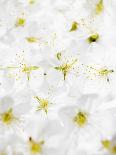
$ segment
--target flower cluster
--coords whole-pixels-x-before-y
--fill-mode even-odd
[[[0,0],[0,155],[86,155],[116,155],[116,131],[115,127],[116,115],[116,42],[116,18],[115,16],[116,4],[115,0],[30,0]]]

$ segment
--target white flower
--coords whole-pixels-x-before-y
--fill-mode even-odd
[[[43,79],[40,75],[43,74],[40,72],[42,72],[41,68],[38,65],[39,60],[37,58],[37,63],[34,58],[34,60],[33,60],[31,55],[29,56],[28,57],[23,51],[22,54],[16,54],[15,57],[12,62],[7,64],[7,66],[3,67],[4,74],[3,81],[3,82],[8,84],[7,85],[11,86],[11,85],[13,82],[14,86],[15,87],[19,87],[23,86],[22,87],[26,84],[30,85],[33,89],[34,86],[39,86],[41,83]],[[35,79],[36,81],[38,83],[35,83]],[[25,54],[26,56],[24,56]],[[12,83],[10,82],[12,81]]]
[[[102,101],[97,95],[93,95],[91,94],[89,95],[83,95],[81,98],[76,101],[77,100],[73,98],[69,100],[64,100],[65,105],[60,109],[59,113],[60,119],[64,126],[65,132],[67,132],[68,138],[67,142],[66,143],[66,150],[68,150],[68,147],[72,145],[76,146],[90,150],[95,150],[99,148],[100,142],[101,137],[109,136],[111,137],[114,133],[114,123],[113,125],[114,119],[114,115],[111,110],[112,109],[115,107],[115,101],[105,102]],[[90,140],[91,138],[91,142]]]
[[[43,115],[43,117],[57,118],[58,120],[58,114],[57,116],[58,111],[62,104],[63,104],[62,99],[65,99],[66,93],[63,92],[63,88],[62,90],[58,89],[57,90],[53,89],[54,90],[52,93],[52,89],[50,92],[50,90],[47,92],[40,89],[33,93],[32,108],[33,106],[33,113],[35,113],[39,115]]]
[[[116,133],[115,129],[116,109],[116,59],[116,17],[115,12],[116,8],[116,4],[115,0],[30,0],[0,0],[0,155],[116,155]]]
[[[48,119],[43,119],[42,117],[34,115],[32,115],[27,122],[25,126],[24,133],[23,141],[20,146],[21,148],[21,152],[22,154],[31,155],[36,155],[40,154],[45,155],[54,154],[56,150],[57,151],[60,152],[57,148],[59,144],[60,140],[60,138],[59,136],[61,132],[61,126],[57,120],[51,120],[51,121]],[[14,147],[18,149],[18,145],[16,146]]]
[[[98,154],[111,155],[115,155],[116,153],[116,138],[114,134],[113,138],[105,138],[101,140],[101,142],[102,146],[100,150],[98,150]]]
[[[25,86],[25,88],[17,92],[18,91],[14,90],[8,94],[6,94],[0,97],[1,98],[0,101],[0,132],[4,132],[6,133],[13,130],[15,131],[17,129],[21,129],[21,123],[23,126],[24,116],[26,116],[28,111],[29,113],[31,109],[30,101],[31,103],[31,91],[27,88]],[[26,89],[28,90],[25,90]]]
[[[100,95],[108,94],[109,93],[113,93],[114,95],[115,84],[115,80],[116,76],[115,71],[116,66],[115,59],[115,54],[114,49],[111,49],[112,55],[109,54],[111,53],[101,53],[101,54],[98,59],[97,57],[97,53],[95,54],[96,53],[87,56],[84,61],[85,61],[83,67],[84,71],[87,81],[86,81],[84,89],[85,89],[85,93],[92,92],[100,93]]]
[[[71,53],[70,52],[62,51],[63,52],[59,52],[54,55],[54,59],[52,62],[51,60],[52,66],[53,69],[52,70],[53,73],[51,74],[56,75],[56,78],[54,79],[58,78],[59,83],[57,84],[64,84],[65,82],[70,85],[75,80],[78,78],[79,66],[79,61],[77,57],[78,56],[73,55],[75,56],[71,55]]]

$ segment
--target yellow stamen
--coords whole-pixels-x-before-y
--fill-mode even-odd
[[[48,110],[49,102],[47,99],[39,98],[38,96],[34,97],[36,98],[40,105],[39,106],[37,110],[44,110],[47,115]]]
[[[38,38],[34,37],[27,37],[26,39],[29,43],[33,43],[38,42]]]
[[[11,108],[8,110],[8,111],[2,114],[1,113],[1,118],[3,122],[3,123],[8,124],[9,124],[13,121],[15,120],[13,119],[16,119],[13,114],[13,112]]]
[[[44,143],[44,141],[36,142],[30,137],[29,140],[30,151],[34,154],[41,153],[42,151],[42,146]]]
[[[37,66],[29,66],[29,67],[25,65],[27,64],[24,64],[22,70],[22,72],[26,73],[27,75],[28,80],[30,80],[30,75],[32,70],[33,71],[39,69],[39,67]]]
[[[102,144],[105,149],[109,149],[111,144],[112,143],[108,140],[104,140],[103,139]]]
[[[12,66],[7,66],[7,69],[16,69],[20,67]]]
[[[100,75],[103,76],[107,76],[109,74],[115,72],[113,70],[101,69],[99,72]]]
[[[109,82],[109,75],[113,73],[115,71],[113,70],[107,69],[107,67],[103,67],[98,69],[91,66],[85,66],[90,69],[92,70],[89,70],[89,74],[93,74],[94,76],[98,76],[102,78],[106,78],[104,79],[108,81],[106,82]]]
[[[74,116],[73,120],[79,127],[83,127],[87,122],[87,114],[83,112],[79,112]]]
[[[99,1],[96,5],[96,14],[99,14],[103,11],[104,7],[103,0],[99,0]]]
[[[78,23],[74,21],[72,24],[72,26],[70,30],[69,31],[69,32],[76,31],[78,28]]]
[[[102,69],[101,68],[98,72],[99,75],[103,77],[106,77],[108,82],[109,82],[109,80],[108,75],[114,72],[114,70]]]
[[[66,78],[67,74],[71,69],[73,66],[77,61],[77,59],[75,60],[71,63],[70,64],[66,63],[60,66],[54,68],[57,70],[62,72],[64,77],[64,81]]]
[[[99,34],[97,33],[94,34],[87,38],[87,41],[90,43],[96,42],[99,38]]]
[[[61,53],[57,53],[57,55],[56,55],[58,60],[61,60]]]
[[[18,18],[15,25],[17,26],[15,27],[23,27],[25,25],[26,21],[24,18]]]

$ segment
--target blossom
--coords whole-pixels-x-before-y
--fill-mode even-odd
[[[104,54],[103,52],[99,57],[97,60],[96,54],[91,54],[91,55],[87,61],[85,60],[83,61],[86,61],[84,68],[84,69],[83,73],[84,71],[87,80],[85,86],[85,92],[89,92],[87,91],[101,93],[103,95],[114,91],[115,83],[115,62],[114,57],[109,55],[109,53]],[[112,48],[112,55],[114,51]],[[110,63],[111,61],[112,63],[112,64]],[[97,87],[96,88],[96,89],[93,88]],[[88,61],[89,60],[91,61]]]
[[[115,0],[47,0],[0,0],[0,155],[86,155],[116,155],[116,133],[115,129],[116,109],[116,62],[115,58],[116,54],[116,19],[115,12],[116,4]]]
[[[20,92],[15,92],[15,89],[13,90],[9,93],[2,96],[1,95],[0,108],[0,120],[1,132],[5,132],[6,133],[10,131],[15,130],[19,128],[20,130],[20,125],[23,121],[23,118],[26,114],[27,111],[28,113],[31,109],[31,105],[29,104],[31,100],[31,99],[32,98],[27,96],[30,94],[31,97],[31,93],[31,92],[28,88],[24,93],[24,89],[26,89],[26,86],[25,88],[19,91]],[[23,94],[22,92],[23,90]],[[19,99],[20,97],[20,101]]]
[[[67,105],[62,106],[59,111],[59,113],[60,119],[64,126],[65,130],[66,131],[67,131],[68,138],[69,140],[67,145],[69,145],[74,144],[76,148],[76,145],[83,148],[83,147],[92,150],[92,147],[95,149],[94,146],[99,147],[98,143],[99,144],[101,137],[107,136],[111,136],[114,134],[113,127],[114,114],[111,111],[111,109],[115,107],[115,102],[113,101],[107,102],[103,102],[97,95],[93,94],[88,94],[90,95],[86,95],[79,97],[81,98],[77,100],[73,98],[72,98],[69,103],[67,100],[63,102],[67,102]],[[89,144],[89,139],[91,139],[92,137],[93,145],[91,144]],[[92,136],[95,135],[97,136]],[[89,147],[90,146],[91,146],[91,148]]]
[[[23,141],[21,145],[21,153],[24,154],[44,154],[46,155],[50,153],[53,154],[56,149],[57,151],[57,146],[59,145],[59,141],[56,142],[56,138],[57,138],[59,134],[60,136],[60,132],[57,131],[61,129],[60,123],[55,120],[50,121],[49,119],[44,119],[41,117],[36,115],[32,115],[30,118],[30,121],[27,121],[27,122],[24,129],[25,135],[24,133]],[[19,147],[17,146],[19,145],[15,145],[15,148]],[[39,119],[36,119],[37,118]]]

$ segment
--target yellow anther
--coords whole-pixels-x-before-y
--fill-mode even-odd
[[[112,143],[108,140],[104,140],[103,139],[102,144],[105,149],[109,149],[111,144]]]
[[[38,38],[34,37],[27,37],[26,40],[30,43],[34,43],[38,42]]]
[[[18,18],[15,25],[17,26],[15,27],[23,27],[25,25],[26,21],[24,18]]]
[[[41,153],[42,151],[42,146],[44,143],[44,141],[36,142],[30,137],[29,140],[30,151],[34,154]]]
[[[99,1],[96,5],[96,14],[99,14],[103,11],[104,7],[103,0],[99,0]]]
[[[99,75],[103,76],[107,76],[109,74],[114,72],[114,70],[101,69],[99,72]]]
[[[102,69],[101,68],[98,72],[98,74],[102,77],[106,77],[107,78],[107,82],[109,82],[109,78],[108,75],[114,72],[114,70]]]
[[[72,26],[70,30],[69,31],[69,32],[76,31],[78,28],[78,23],[74,21],[72,24]]]
[[[57,55],[56,55],[58,60],[61,60],[61,53],[57,53]]]
[[[99,35],[100,34],[97,33],[93,34],[87,38],[87,40],[90,44],[91,43],[98,41],[99,37]]]

